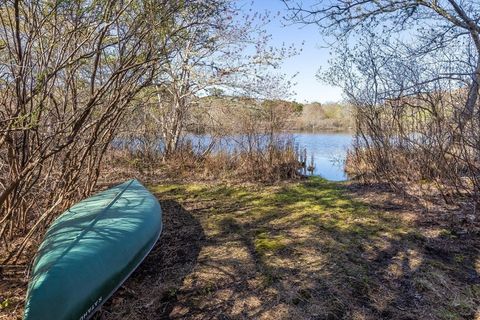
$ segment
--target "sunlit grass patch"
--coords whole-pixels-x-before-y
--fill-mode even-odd
[[[255,246],[255,250],[260,254],[273,253],[285,247],[286,246],[284,236],[272,236],[265,232],[260,232],[256,237],[254,241]]]
[[[208,248],[217,248],[203,258],[209,263],[197,273],[210,271],[213,264],[219,270],[229,270],[229,278],[244,277],[259,285],[245,291],[266,303],[266,295],[273,301],[283,301],[283,307],[294,308],[296,314],[310,315],[322,310],[327,317],[348,318],[355,313],[367,319],[392,318],[405,314],[415,319],[431,313],[430,309],[441,301],[434,315],[440,319],[460,319],[473,315],[480,300],[480,293],[476,283],[466,284],[467,278],[474,275],[476,269],[464,271],[463,265],[472,264],[472,255],[464,251],[455,251],[450,254],[442,241],[455,241],[447,229],[431,234],[415,227],[414,219],[403,219],[402,214],[377,209],[351,194],[344,184],[331,182],[316,177],[301,181],[282,182],[277,185],[209,183],[194,183],[154,186],[150,189],[162,200],[167,199],[177,201],[198,218],[210,243]],[[438,243],[428,251],[427,243]],[[209,274],[208,279],[213,282],[216,274]]]
[[[398,235],[410,232],[410,227],[380,212],[371,210],[364,204],[349,197],[341,184],[329,182],[321,178],[311,178],[305,181],[284,184],[274,186],[210,184],[195,183],[172,185],[158,185],[152,187],[152,191],[163,197],[171,198],[181,201],[187,201],[206,205],[202,210],[208,223],[208,228],[219,230],[230,228],[233,233],[238,228],[238,224],[252,224],[255,230],[262,227],[290,229],[297,227],[307,227],[319,233],[343,233],[347,238],[379,236],[387,233],[391,235]],[[225,223],[235,218],[236,224]]]

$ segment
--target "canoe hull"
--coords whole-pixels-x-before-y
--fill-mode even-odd
[[[50,227],[37,253],[27,294],[24,319],[28,320],[35,319],[88,319],[118,288],[143,260],[157,241],[162,229],[161,209],[157,199],[151,194],[136,180],[131,180],[80,202],[61,215]]]

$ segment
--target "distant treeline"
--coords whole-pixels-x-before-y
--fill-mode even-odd
[[[242,97],[216,96],[208,96],[199,100],[199,106],[188,121],[188,130],[195,133],[210,133],[216,126],[221,125],[223,133],[236,133],[244,131],[237,120],[241,113],[245,113],[247,109],[251,111],[256,109],[258,115],[267,110],[266,106],[273,107],[271,111],[275,117],[283,119],[283,125],[277,129],[283,130],[302,131],[317,131],[348,132],[354,130],[354,123],[353,108],[346,104],[332,102],[323,104],[318,102],[306,104],[282,100],[258,100],[251,98]]]
[[[316,102],[308,104],[302,106],[302,111],[293,123],[293,129],[299,130],[320,131],[332,131],[341,132],[352,131],[354,128],[354,119],[352,109],[349,105],[340,103],[327,103],[323,104]]]

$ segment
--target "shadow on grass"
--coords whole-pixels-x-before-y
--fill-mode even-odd
[[[351,196],[344,185],[313,178],[299,183],[287,183],[276,186],[239,186],[196,184],[163,185],[152,188],[165,203],[175,207],[165,224],[173,236],[168,237],[166,232],[153,253],[125,287],[135,291],[129,295],[127,288],[118,297],[125,297],[125,302],[113,306],[105,318],[154,319],[437,319],[474,319],[480,315],[479,236],[475,234],[456,236],[434,225],[427,229],[418,227],[417,221],[404,219],[402,209],[380,210],[382,199],[373,207]]]
[[[121,288],[97,314],[95,319],[168,319],[170,313],[176,302],[177,293],[185,277],[191,272],[195,265],[203,242],[205,238],[202,227],[198,220],[182,207],[178,202],[171,200],[161,201],[164,228],[160,239],[145,260]]]

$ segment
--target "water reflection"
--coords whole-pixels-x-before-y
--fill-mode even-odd
[[[348,179],[344,171],[344,166],[347,150],[352,145],[352,135],[348,133],[294,133],[293,136],[296,142],[301,150],[306,149],[307,151],[307,166],[310,162],[313,154],[314,166],[313,175],[321,176],[332,181],[342,181]]]
[[[348,180],[344,170],[344,166],[347,150],[352,145],[352,134],[346,133],[337,133],[315,132],[317,133],[296,132],[298,133],[286,134],[285,138],[293,137],[296,148],[301,154],[306,149],[306,165],[309,166],[312,158],[314,162],[313,171],[313,175],[319,176],[332,181],[339,181]],[[245,136],[239,135],[217,138],[212,141],[211,135],[199,135],[187,134],[180,143],[182,144],[186,143],[191,144],[191,148],[200,154],[209,149],[211,142],[213,146],[212,152],[222,150],[233,151],[238,148],[244,149],[247,144]],[[127,140],[117,139],[112,144],[118,148],[142,149],[142,139],[133,139]],[[259,139],[257,142],[262,146],[266,146],[268,140]],[[158,145],[159,152],[164,148],[159,140]]]
[[[309,133],[301,132],[303,133],[295,133],[291,134],[295,141],[296,146],[301,153],[306,149],[307,157],[307,166],[309,166],[312,158],[314,162],[313,175],[319,176],[332,181],[343,181],[348,179],[344,171],[344,166],[347,150],[352,145],[352,135],[348,133],[327,133],[323,132]],[[224,137],[216,141],[215,150],[226,150],[230,151],[239,145],[245,138],[240,135],[236,136]],[[200,152],[206,148],[211,141],[211,137],[207,135],[188,135],[185,139],[190,141],[195,149]]]

